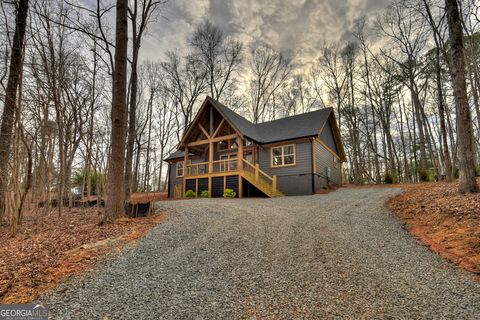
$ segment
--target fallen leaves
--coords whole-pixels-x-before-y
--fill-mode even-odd
[[[115,250],[119,250],[125,245],[140,238],[156,225],[166,220],[166,215],[162,213],[147,217],[133,219],[125,218],[119,219],[113,223],[99,226],[98,209],[93,208],[85,209],[74,208],[64,210],[63,215],[59,218],[56,211],[49,212],[44,210],[35,209],[26,213],[18,234],[14,237],[9,236],[7,227],[0,227],[0,240],[2,244],[0,251],[0,303],[25,303],[33,300],[41,293],[52,288],[72,276],[91,269],[99,258]]]
[[[480,194],[472,194],[460,195],[457,191],[459,185],[455,182],[450,183],[444,182],[438,182],[407,185],[402,185],[403,193],[389,200],[388,206],[400,217],[405,221],[411,233],[434,251],[438,253],[443,257],[476,274],[480,274]]]

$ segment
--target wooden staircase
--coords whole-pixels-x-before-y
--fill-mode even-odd
[[[258,164],[254,165],[246,160],[242,158],[242,165],[239,171],[240,172],[240,176],[253,185],[263,193],[269,197],[273,197],[284,196],[284,194],[278,190],[277,185],[277,181],[276,176],[270,176],[261,170],[259,168]]]

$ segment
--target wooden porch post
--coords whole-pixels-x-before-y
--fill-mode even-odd
[[[188,150],[188,146],[185,146],[183,166],[183,178],[184,176],[183,183],[183,191],[182,198],[184,197],[186,190],[186,181],[187,171],[188,155],[189,151]]]
[[[237,168],[238,166],[239,176],[239,195],[238,193],[239,198],[243,197],[243,184],[241,172],[243,171],[243,156],[244,152],[243,145],[243,140],[240,138],[237,139],[238,147],[238,156],[237,154],[238,161]]]
[[[240,172],[243,168],[243,153],[244,155],[243,140],[240,138],[237,139],[238,147],[238,156],[237,154],[238,162],[238,169]]]
[[[209,173],[212,174],[213,172],[213,164],[214,150],[213,143],[211,140],[209,143]]]
[[[188,156],[189,150],[188,152],[188,148],[186,145],[185,149],[184,158],[183,167],[184,171],[183,174],[185,178],[187,175],[187,170]]]
[[[274,176],[272,178],[272,188],[273,192],[276,192],[277,190],[277,178],[278,177]]]
[[[212,179],[211,175],[213,172],[213,163],[214,151],[213,147],[214,145],[212,141],[210,141],[209,144],[209,158],[208,171],[210,175],[209,174],[208,181],[208,189],[209,197],[212,197]]]

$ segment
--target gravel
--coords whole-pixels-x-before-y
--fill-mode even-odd
[[[381,188],[355,189],[343,188],[326,195],[265,199],[206,199],[159,202],[157,208],[170,212],[170,218],[151,232],[136,246],[128,248],[106,264],[99,272],[90,274],[77,283],[64,286],[39,300],[50,307],[51,319],[337,319],[480,319],[480,282],[472,275],[447,262],[416,241],[402,227],[402,223],[384,207],[384,201],[400,190]]]

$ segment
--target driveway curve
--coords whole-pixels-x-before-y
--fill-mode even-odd
[[[75,285],[68,285],[43,297],[41,301],[50,307],[52,319],[373,319],[478,319],[480,312],[480,282],[470,274],[449,263],[420,244],[402,228],[402,223],[384,207],[385,200],[400,190],[384,188],[343,188],[326,195],[265,199],[206,199],[159,202],[157,207],[170,213],[169,220],[153,229],[137,246],[127,249],[112,260],[99,273],[92,273]]]

